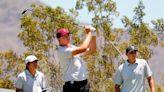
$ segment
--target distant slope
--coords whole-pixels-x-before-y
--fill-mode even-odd
[[[162,80],[162,75],[164,74],[164,46],[163,48],[159,46],[153,49],[154,50],[154,54],[150,60],[148,61],[150,62],[148,62],[153,72],[153,75],[158,83],[164,83],[164,79],[163,78]],[[163,77],[164,78],[164,76]]]
[[[19,19],[23,10],[29,8],[32,3],[38,4],[40,3],[36,0],[0,0],[0,51],[4,51],[10,49],[14,50],[15,51],[20,54],[21,53],[24,51],[24,48],[21,42],[17,37],[17,34],[21,31],[20,28],[20,23]]]

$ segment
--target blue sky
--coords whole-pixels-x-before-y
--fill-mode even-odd
[[[144,11],[145,11],[146,15],[144,18],[145,21],[150,24],[150,21],[156,19],[160,18],[164,18],[164,11],[163,13],[164,5],[164,0],[143,0],[143,2],[145,6],[146,7]],[[136,7],[139,1],[140,0],[115,0],[115,1],[117,5],[117,11],[121,12],[120,13],[119,17],[114,17],[114,23],[113,27],[123,27],[123,24],[122,24],[120,19],[124,16],[126,15],[127,16],[130,18],[132,18],[134,14],[133,12],[135,6]],[[76,4],[76,0],[39,0],[42,2],[48,5],[48,6],[55,7],[59,6],[63,8],[67,11],[71,8],[73,8],[75,5]],[[91,15],[93,14],[89,14],[87,10],[88,9],[82,9],[84,10],[80,10],[79,16],[78,19],[80,22],[84,22],[91,23]],[[151,25],[150,25],[151,27],[153,26]]]

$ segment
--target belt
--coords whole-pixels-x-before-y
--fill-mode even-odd
[[[66,84],[83,84],[87,83],[87,79],[80,81],[68,81],[64,83]]]

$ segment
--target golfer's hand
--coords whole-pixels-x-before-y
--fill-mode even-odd
[[[84,26],[86,34],[87,32],[87,35],[90,31],[91,33],[91,26]]]

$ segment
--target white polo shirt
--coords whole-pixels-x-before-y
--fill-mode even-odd
[[[87,77],[87,71],[85,63],[81,57],[80,56],[80,55],[73,56],[72,53],[72,51],[75,47],[76,49],[76,47],[72,45],[71,47],[61,46],[59,46],[58,50],[58,54],[59,60],[61,67],[63,78],[64,81],[81,81],[86,79]]]
[[[119,67],[116,73],[115,79],[114,80],[115,84],[122,85],[121,90],[121,92],[144,92],[144,86],[145,78],[152,76],[152,72],[149,66],[145,60],[143,59],[136,59],[136,62],[133,64],[128,63],[127,61],[121,65]]]
[[[47,86],[45,82],[44,74],[38,71],[36,71],[36,73],[34,77],[30,74],[28,70],[24,70],[24,72],[20,73],[17,78],[16,85],[15,83],[16,88],[22,89],[23,91],[24,92],[42,92],[42,90],[45,90]]]

